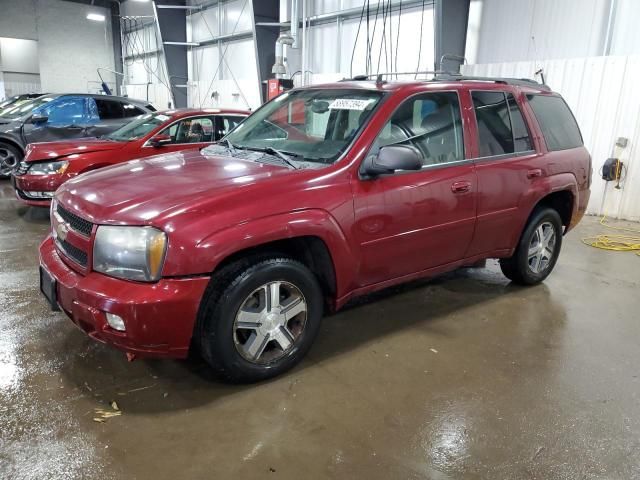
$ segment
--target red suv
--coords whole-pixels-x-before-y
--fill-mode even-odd
[[[543,85],[523,80],[436,77],[432,81],[392,82],[355,80],[288,91],[257,110],[219,143],[199,151],[175,153],[111,167],[68,181],[56,193],[52,208],[52,233],[40,246],[41,289],[54,308],[60,307],[89,336],[135,355],[183,357],[194,347],[219,374],[234,381],[255,381],[276,375],[295,365],[309,350],[325,312],[338,310],[352,297],[420,277],[431,276],[489,258],[499,258],[503,273],[515,283],[531,285],[546,279],[558,259],[563,235],[580,221],[589,198],[591,161],[574,118],[563,99]]]
[[[86,172],[127,161],[178,150],[201,148],[220,139],[246,117],[250,112],[241,110],[199,109],[178,109],[140,115],[114,132],[98,138],[89,138],[29,144],[26,149],[25,157],[12,174],[12,181],[15,188],[17,198],[27,205],[49,207],[55,191],[64,181]]]

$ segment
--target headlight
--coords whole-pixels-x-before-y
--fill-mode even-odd
[[[57,162],[36,163],[32,163],[28,170],[28,174],[33,175],[42,175],[59,174],[63,174],[66,170],[68,166],[69,161],[55,161]]]
[[[165,233],[152,227],[114,226],[99,226],[96,233],[93,252],[93,270],[112,276],[130,280],[145,281],[157,281],[160,277],[166,251],[167,241]]]

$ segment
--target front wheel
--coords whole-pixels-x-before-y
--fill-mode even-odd
[[[201,312],[199,338],[200,350],[204,358],[223,378],[235,382],[252,382],[266,379],[281,374],[294,366],[305,356],[318,332],[323,312],[323,295],[315,275],[304,265],[292,259],[273,257],[252,262],[243,261],[229,267],[212,278],[212,287],[205,295]]]
[[[22,153],[18,149],[11,145],[3,143],[0,143],[0,179],[5,179],[9,177],[14,168],[16,168],[18,164],[22,159]]]
[[[560,252],[562,241],[562,221],[557,211],[550,208],[543,208],[534,212],[525,229],[518,245],[512,257],[500,260],[501,269],[504,275],[515,283],[526,285],[532,285],[542,282],[552,271],[557,261]]]

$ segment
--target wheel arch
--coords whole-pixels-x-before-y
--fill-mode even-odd
[[[19,151],[20,151],[23,156],[25,155],[25,150],[19,143],[12,139],[8,137],[4,136],[0,136],[0,144],[7,144],[15,148]]]

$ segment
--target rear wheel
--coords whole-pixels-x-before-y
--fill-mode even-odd
[[[22,160],[22,153],[16,148],[12,145],[0,142],[0,178],[8,178],[13,170],[17,167],[18,163]]]
[[[515,283],[526,285],[536,284],[544,280],[553,270],[560,252],[562,240],[562,224],[560,216],[556,210],[549,208],[542,208],[535,211],[528,223],[513,256],[509,258],[500,260],[501,269],[504,275]]]
[[[253,262],[242,261],[227,267],[212,278],[212,288],[206,293],[200,319],[199,343],[201,352],[206,361],[225,379],[236,382],[253,382],[279,375],[296,365],[306,354],[318,332],[323,312],[323,298],[320,286],[314,274],[304,265],[290,258],[268,258]]]

